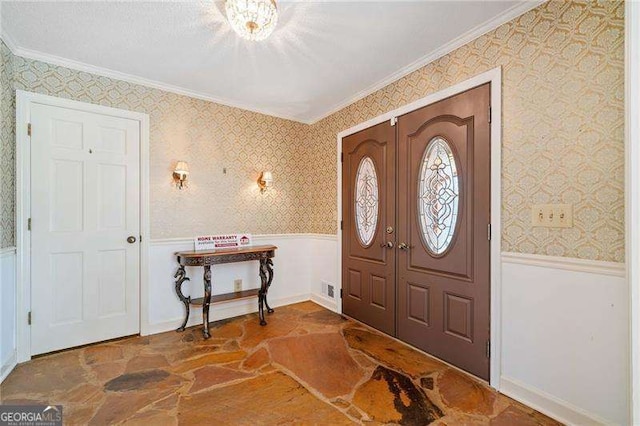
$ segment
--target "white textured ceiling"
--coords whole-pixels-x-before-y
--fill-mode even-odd
[[[279,2],[279,23],[271,37],[261,43],[241,40],[231,29],[224,15],[224,4],[220,2],[132,2],[1,2],[3,36],[20,54],[45,60],[62,58],[77,62],[74,67],[89,66],[125,74],[124,78],[135,81],[148,80],[173,89],[228,104],[304,122],[313,122],[378,86],[425,56],[433,55],[479,26],[487,27],[526,5],[516,1],[489,1]]]

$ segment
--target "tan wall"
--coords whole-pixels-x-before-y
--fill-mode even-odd
[[[124,82],[14,56],[15,88],[49,95],[146,113],[150,115],[150,170],[151,238],[189,237],[210,233],[249,232],[257,234],[306,232],[304,213],[309,203],[305,201],[305,191],[298,171],[305,168],[300,143],[303,138],[305,125]],[[186,160],[189,164],[191,172],[187,190],[177,190],[172,179],[172,170],[177,160]],[[267,169],[274,172],[274,187],[265,194],[260,194],[256,181],[260,172]]]
[[[503,251],[508,251],[615,261],[624,261],[624,15],[623,2],[550,1],[465,46],[311,126],[283,120],[26,59],[11,56],[16,88],[146,113],[151,117],[151,216],[152,238],[187,237],[203,233],[246,231],[255,233],[336,232],[336,133],[497,66],[503,69]],[[532,203],[574,203],[574,228],[560,230],[531,227],[530,220]],[[9,187],[2,187],[2,247],[13,245],[14,200]],[[178,159],[189,161],[192,171],[189,190],[179,192],[171,183],[171,168]],[[272,169],[275,179],[274,190],[260,196],[255,181],[260,170]],[[3,129],[2,148],[13,161],[13,146]],[[15,176],[3,162],[2,185]]]
[[[5,44],[0,39],[0,248],[13,247],[15,228],[14,222],[15,208],[15,101],[12,90],[12,76],[13,56]]]
[[[620,1],[585,2],[551,1],[531,11],[313,125],[308,153],[315,174],[309,232],[336,232],[336,134],[341,131],[500,65],[503,73],[502,209],[503,221],[503,250],[507,251],[622,262],[624,257],[624,4]],[[574,227],[564,230],[531,227],[531,208],[533,203],[570,203],[574,205]]]

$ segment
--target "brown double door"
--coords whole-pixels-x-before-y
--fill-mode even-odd
[[[489,376],[490,280],[490,246],[489,235],[490,211],[490,85],[486,84],[399,117],[395,126],[386,122],[343,139],[343,177],[342,304],[344,313],[487,380]]]

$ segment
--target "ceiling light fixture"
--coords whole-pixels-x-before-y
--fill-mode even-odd
[[[257,41],[266,39],[272,32],[277,24],[278,14],[275,0],[226,0],[225,6],[228,19],[233,29],[243,38],[249,40]]]

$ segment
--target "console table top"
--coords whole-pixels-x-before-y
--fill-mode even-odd
[[[225,248],[202,251],[184,251],[175,253],[175,255],[184,258],[193,258],[212,257],[223,256],[231,254],[242,254],[255,253],[269,251],[273,251],[277,249],[277,247],[273,245],[256,245],[258,246]]]

